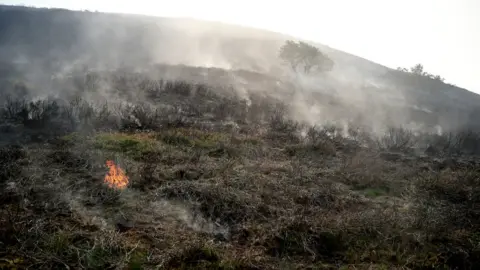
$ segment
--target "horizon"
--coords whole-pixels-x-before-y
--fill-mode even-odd
[[[393,69],[400,67],[408,68],[418,63],[423,64],[425,71],[444,77],[446,82],[476,93],[480,95],[480,83],[475,73],[476,63],[480,62],[480,51],[474,49],[480,47],[480,18],[474,14],[480,11],[480,4],[474,0],[460,0],[454,5],[452,1],[442,0],[436,1],[430,0],[417,3],[412,0],[384,2],[379,0],[367,0],[360,3],[353,0],[341,0],[337,2],[297,0],[295,7],[287,2],[275,3],[275,12],[272,12],[272,6],[264,2],[244,1],[240,2],[234,1],[179,1],[171,3],[138,0],[134,6],[125,1],[94,1],[90,0],[78,2],[69,0],[26,0],[22,1],[8,0],[1,3],[7,5],[19,5],[42,8],[62,8],[72,10],[85,10],[103,12],[133,14],[172,18],[188,18],[232,24],[275,32],[322,44],[330,47],[368,60]],[[319,16],[317,10],[323,11]]]

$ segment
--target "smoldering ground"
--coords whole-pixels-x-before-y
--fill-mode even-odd
[[[216,36],[214,27],[194,27],[187,32],[181,24],[147,18],[87,13],[90,21],[83,20],[81,13],[75,13],[79,23],[72,35],[80,38],[69,54],[56,47],[48,54],[36,56],[26,48],[11,55],[17,62],[2,83],[5,96],[2,117],[0,176],[2,188],[1,244],[13,252],[5,253],[6,263],[49,269],[58,267],[83,268],[159,268],[254,269],[303,268],[321,265],[332,268],[344,265],[408,268],[432,267],[473,268],[478,264],[478,248],[475,242],[479,216],[475,206],[478,201],[478,163],[474,158],[480,151],[479,135],[473,131],[452,132],[447,125],[441,134],[422,127],[452,122],[441,116],[429,118],[431,109],[425,104],[410,104],[415,110],[391,106],[414,100],[412,93],[377,77],[367,78],[364,71],[331,54],[336,64],[333,72],[317,77],[292,74],[277,63],[277,50],[284,40],[261,33],[252,38],[246,29],[236,39],[230,30]],[[113,190],[103,183],[106,172],[105,160],[113,160],[125,170],[130,182],[125,190]],[[401,127],[411,122],[420,123],[417,131]],[[61,10],[54,19],[57,23],[68,18]],[[56,54],[57,64],[46,65]],[[419,108],[427,114],[415,116]]]

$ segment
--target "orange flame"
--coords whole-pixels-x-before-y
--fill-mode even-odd
[[[126,188],[129,182],[129,180],[124,171],[112,161],[111,160],[107,160],[105,165],[109,168],[109,172],[105,175],[104,182],[111,188],[118,189],[122,189]]]

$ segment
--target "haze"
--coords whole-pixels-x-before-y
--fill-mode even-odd
[[[170,1],[157,1],[137,0],[133,5],[131,1],[118,0],[112,1],[32,0],[6,0],[4,4],[21,4],[29,6],[66,8],[68,9],[141,14],[168,17],[187,17],[224,22],[266,29],[318,42],[376,62],[392,68],[412,66],[417,63],[422,63],[427,71],[445,77],[446,81],[480,94],[479,70],[476,64],[480,62],[480,3],[475,0],[426,0],[422,1],[406,0],[398,1],[366,0],[362,1],[350,0],[326,1],[322,0],[313,1],[303,0],[275,2],[246,0],[242,1],[222,1],[206,0],[201,2],[184,0]]]

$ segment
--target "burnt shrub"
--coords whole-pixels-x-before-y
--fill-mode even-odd
[[[299,129],[299,123],[287,118],[284,114],[284,111],[278,110],[271,115],[268,122],[269,128],[268,132],[266,135],[269,140],[285,143],[299,143],[300,141],[299,137],[297,133]]]
[[[468,155],[476,155],[480,154],[480,134],[474,131],[466,129],[455,132],[451,132],[440,136],[437,136],[432,140],[431,145],[435,148],[446,154],[454,154],[459,155],[463,154]]]
[[[145,103],[140,104],[119,106],[117,109],[121,124],[121,130],[155,130],[159,128],[160,111],[152,106]]]
[[[195,86],[194,84],[187,81],[179,80],[175,80],[177,81],[166,81],[164,85],[164,91],[167,93],[173,94],[177,94],[183,96],[189,96],[191,95],[193,91]]]
[[[412,132],[406,129],[394,127],[389,127],[384,135],[377,140],[377,146],[381,149],[392,151],[407,151],[414,147],[416,143],[416,138]]]
[[[1,117],[5,120],[13,122],[19,122],[22,120],[20,116],[20,113],[27,108],[28,104],[28,103],[25,99],[21,98],[15,99],[11,96],[7,96],[3,105],[3,107],[1,110]]]
[[[23,124],[23,126],[34,129],[44,128],[53,124],[55,120],[59,119],[61,115],[60,106],[56,100],[40,100],[27,102],[25,99],[15,99],[8,98],[6,101],[2,110],[2,115],[5,120],[12,122]]]
[[[74,130],[79,129],[91,129],[102,130],[116,128],[116,124],[112,117],[112,111],[111,111],[108,103],[96,104],[90,103],[86,101],[79,98],[75,98],[69,102],[70,103],[62,107],[63,113],[62,111],[63,118],[69,121],[71,126]]]
[[[209,86],[205,84],[197,84],[196,87],[196,96],[203,98],[207,98],[212,96],[213,95],[214,95],[209,88]]]

